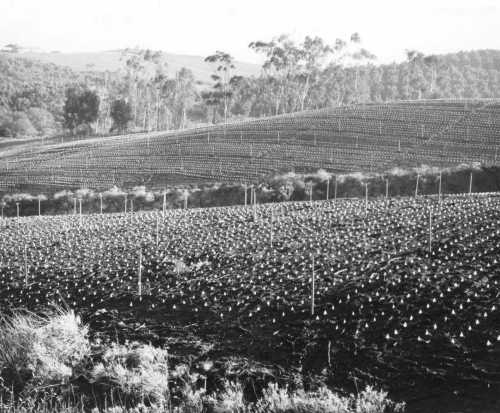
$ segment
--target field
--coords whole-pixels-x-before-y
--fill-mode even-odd
[[[94,329],[107,337],[166,344],[180,357],[199,357],[225,361],[239,357],[264,365],[271,376],[285,379],[298,374],[306,381],[321,376],[332,386],[343,387],[369,383],[384,386],[406,398],[441,391],[477,391],[479,395],[500,389],[500,257],[500,197],[490,194],[470,196],[429,197],[388,199],[294,202],[232,207],[100,215],[15,218],[0,221],[0,312],[23,306],[36,310],[55,302],[77,308]]]
[[[286,171],[306,172],[321,169],[334,173],[365,172],[384,172],[395,167],[409,168],[424,165],[446,167],[476,163],[488,166],[498,164],[498,136],[500,129],[500,105],[497,100],[453,101],[430,100],[377,104],[355,105],[267,118],[250,121],[182,131],[149,133],[55,143],[39,141],[34,145],[5,148],[0,154],[0,190],[6,193],[20,191],[44,192],[85,187],[104,191],[114,185],[125,188],[142,185],[152,188],[162,188],[173,185],[206,182],[238,183],[259,181],[263,177]]]

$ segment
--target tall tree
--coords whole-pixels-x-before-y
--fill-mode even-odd
[[[113,120],[113,129],[122,132],[126,130],[128,124],[133,118],[131,105],[124,99],[117,99],[112,102],[111,108],[110,115]]]
[[[233,57],[228,53],[221,51],[216,51],[216,53],[205,58],[205,62],[211,63],[215,65],[215,73],[210,76],[214,82],[212,93],[205,94],[212,104],[216,104],[217,102],[221,102],[223,106],[223,111],[224,123],[227,123],[227,121],[229,110],[229,102],[233,93],[234,77],[232,74],[235,67]]]
[[[77,127],[84,125],[90,129],[91,124],[97,120],[99,111],[99,97],[95,92],[87,89],[80,90],[76,88],[69,88],[66,92],[66,99],[64,107],[64,125],[74,133]]]

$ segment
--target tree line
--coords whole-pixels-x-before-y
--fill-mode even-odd
[[[219,50],[204,59],[213,69],[210,84],[200,84],[188,68],[181,68],[174,76],[167,74],[168,63],[163,52],[128,48],[122,52],[122,68],[116,72],[101,72],[93,71],[77,72],[58,66],[24,59],[12,51],[0,53],[0,136],[54,135],[63,133],[86,134],[133,131],[174,130],[202,124],[217,123],[358,103],[445,98],[497,98],[500,87],[500,51],[486,50],[427,56],[417,51],[409,50],[405,62],[377,65],[375,56],[362,46],[360,35],[356,33],[346,40],[338,39],[332,46],[319,37],[306,37],[298,43],[285,35],[266,41],[251,42],[248,46],[263,58],[260,75],[247,77],[238,74],[237,64],[229,53]]]

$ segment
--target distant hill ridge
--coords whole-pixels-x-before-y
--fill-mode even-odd
[[[124,63],[121,59],[123,50],[111,50],[99,52],[77,52],[73,53],[57,52],[22,52],[14,56],[24,57],[46,63],[52,63],[60,66],[64,66],[76,71],[116,71],[123,67]],[[204,61],[204,57],[191,55],[165,53],[165,59],[168,65],[167,70],[171,76],[183,67],[190,69],[193,73],[196,79],[204,83],[208,83],[214,67]],[[236,70],[240,75],[245,76],[258,75],[260,71],[260,66],[255,64],[235,61]]]

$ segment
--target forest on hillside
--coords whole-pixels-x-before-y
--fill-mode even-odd
[[[416,51],[407,51],[406,62],[381,65],[376,64],[376,57],[363,47],[359,35],[355,33],[347,40],[338,39],[332,46],[320,38],[307,37],[301,42],[296,42],[283,35],[269,41],[254,41],[248,46],[262,57],[263,63],[259,76],[241,77],[230,53],[218,51],[204,59],[213,65],[212,86],[202,88],[189,68],[182,68],[173,76],[167,75],[168,62],[161,51],[130,49],[122,51],[123,68],[116,72],[99,72],[95,71],[75,72],[68,68],[26,59],[14,51],[0,53],[0,136],[12,137],[76,133],[89,134],[103,134],[116,131],[161,130],[181,129],[202,124],[227,122],[313,109],[360,103],[443,98],[492,98],[500,96],[500,50],[482,50],[443,55],[424,55]]]

